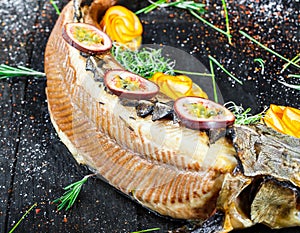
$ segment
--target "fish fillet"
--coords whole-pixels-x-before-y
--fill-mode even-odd
[[[222,137],[214,143],[210,142],[208,133],[186,128],[178,123],[166,119],[153,122],[150,117],[142,118],[138,117],[134,108],[122,105],[118,97],[107,92],[103,84],[99,81],[95,80],[92,72],[86,70],[86,57],[82,56],[79,51],[67,44],[63,39],[61,35],[63,25],[69,22],[73,22],[74,10],[72,1],[63,10],[48,40],[45,55],[45,70],[47,77],[47,86],[46,91],[49,110],[52,122],[60,138],[78,162],[86,165],[102,177],[110,184],[145,206],[160,214],[182,219],[205,219],[215,210],[217,198],[226,174],[231,172],[236,166],[235,151],[230,141],[226,138]],[[95,13],[104,11],[111,5],[111,1],[97,1],[98,5],[86,9],[89,23],[97,25]],[[103,61],[102,69],[103,73],[110,69],[122,67],[108,53],[99,58]],[[102,7],[98,11],[96,7]]]

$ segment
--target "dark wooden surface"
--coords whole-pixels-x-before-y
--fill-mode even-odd
[[[63,193],[62,188],[90,173],[86,168],[77,164],[57,136],[50,121],[45,93],[46,78],[19,77],[11,79],[0,80],[0,232],[8,232],[32,204],[37,203],[36,209],[29,213],[14,232],[130,232],[159,226],[162,232],[175,228],[183,223],[155,215],[127,198],[101,180],[94,178],[89,179],[79,196],[78,200],[71,210],[58,212],[51,202]],[[287,75],[278,73],[283,62],[241,37],[237,30],[242,29],[266,43],[286,57],[291,58],[300,52],[300,34],[299,1],[277,1],[273,3],[268,1],[243,1],[243,5],[229,1],[229,10],[234,38],[232,46],[228,45],[225,37],[207,27],[187,14],[186,12],[172,9],[162,9],[141,17],[145,26],[144,43],[160,43],[180,48],[191,53],[208,67],[208,54],[212,55],[246,83],[241,86],[228,79],[220,69],[216,69],[217,80],[225,101],[232,100],[246,107],[250,106],[257,112],[270,103],[284,104],[299,107],[300,92],[286,88],[277,83]],[[0,62],[14,66],[23,65],[43,72],[43,56],[47,39],[58,16],[49,1],[16,0],[14,1],[1,1],[0,18]],[[209,10],[205,17],[213,23],[224,28],[224,19],[221,14],[221,3],[208,2]],[[271,230],[263,225],[237,232],[300,232],[299,227],[282,230]],[[259,57],[266,60],[266,73],[261,75],[259,65],[252,60]],[[128,2],[122,2],[135,11],[148,3],[136,1]],[[68,2],[64,1],[56,1],[60,9]],[[290,72],[300,72],[290,68]],[[298,83],[298,79],[290,82]]]

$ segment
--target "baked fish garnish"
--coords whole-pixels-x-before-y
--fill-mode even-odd
[[[71,1],[63,10],[49,38],[45,53],[45,70],[47,77],[47,85],[46,92],[51,120],[61,140],[68,148],[78,163],[85,164],[110,184],[144,206],[162,215],[183,219],[204,221],[194,232],[227,232],[233,229],[248,227],[260,222],[274,228],[300,225],[298,209],[299,177],[298,163],[300,154],[300,140],[269,131],[263,126],[255,126],[251,127],[235,126],[216,134],[214,131],[188,128],[181,122],[173,108],[173,100],[160,93],[145,99],[122,98],[122,94],[105,86],[105,78],[109,72],[123,69],[108,51],[94,55],[79,50],[66,42],[62,35],[65,26],[74,22],[87,23],[96,27],[100,27],[99,23],[104,12],[116,2],[107,0],[95,0],[93,1]]]

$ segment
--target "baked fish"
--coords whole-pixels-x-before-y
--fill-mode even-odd
[[[94,56],[82,53],[67,43],[62,36],[62,30],[65,24],[73,22],[82,22],[92,24],[98,27],[102,14],[116,2],[108,0],[80,1],[75,0],[68,3],[59,17],[48,40],[45,53],[45,72],[47,76],[47,85],[46,92],[51,120],[61,140],[68,148],[78,163],[84,164],[110,184],[146,207],[162,215],[169,216],[173,218],[204,221],[195,232],[227,232],[233,229],[248,227],[260,222],[275,228],[300,225],[298,206],[300,143],[298,139],[280,135],[272,131],[266,133],[264,126],[247,127],[235,126],[228,131],[198,130],[187,128],[177,121],[174,113],[172,119],[160,117],[172,115],[172,101],[160,93],[155,97],[155,101],[127,101],[108,91],[103,81],[104,75],[112,69],[123,69],[109,52]],[[142,115],[150,107],[156,109],[152,114]],[[267,140],[275,140],[266,145]],[[189,230],[182,228],[177,232]]]

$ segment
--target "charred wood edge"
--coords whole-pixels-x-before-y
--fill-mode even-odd
[[[223,212],[219,211],[217,211],[217,212],[206,220],[202,222],[201,221],[195,222],[197,221],[191,221],[187,224],[184,226],[173,231],[169,231],[172,233],[216,233],[220,232],[223,228],[223,226],[225,215]]]

